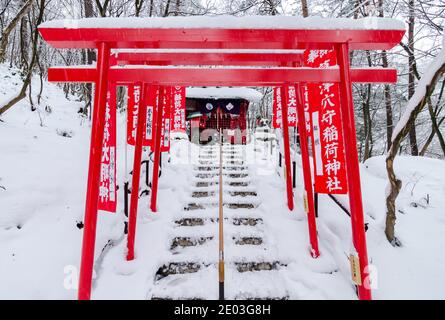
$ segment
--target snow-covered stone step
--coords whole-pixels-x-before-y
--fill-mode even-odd
[[[226,299],[247,300],[284,300],[289,298],[289,295],[286,282],[281,270],[260,271],[256,271],[239,273],[236,269],[230,268],[226,268],[225,277],[226,275],[225,287]]]
[[[259,198],[256,196],[246,196],[248,195],[240,196],[232,196],[228,191],[227,193],[223,193],[223,204],[234,203],[250,203],[259,204],[260,202]],[[214,196],[200,197],[192,197],[194,196],[184,198],[184,201],[189,203],[206,204],[210,204],[219,203],[219,194],[214,193]]]
[[[217,220],[215,217],[215,223],[209,223],[201,225],[190,226],[186,227],[179,226],[175,227],[174,232],[171,236],[186,237],[211,237],[217,234]],[[263,233],[259,226],[241,225],[235,225],[231,223],[225,223],[225,236],[229,238],[245,236],[258,237],[263,237]]]
[[[247,172],[223,172],[223,177],[232,178],[244,178],[249,177],[249,173]],[[204,179],[219,178],[219,173],[195,173],[194,177],[198,179]]]
[[[201,226],[207,223],[217,223],[218,218],[209,217],[205,218],[206,217],[200,217],[180,218],[178,217],[174,222],[179,226]],[[225,218],[225,221],[232,224],[236,226],[255,226],[259,224],[263,224],[262,218],[254,217],[235,217],[231,218]]]
[[[204,171],[198,170],[193,170],[192,174],[193,173],[195,175],[218,175],[218,177],[220,173],[218,167],[217,169]],[[229,170],[223,168],[223,174],[244,174],[249,173],[249,171],[246,167],[246,169],[242,169],[232,168]]]
[[[177,274],[166,277],[156,282],[156,284],[153,289],[149,294],[149,298],[154,299],[169,299],[178,300],[199,299],[201,300],[206,299],[210,299],[214,300],[218,299],[218,285],[217,281],[218,277],[217,268],[214,264],[200,269],[198,272],[187,274]]]
[[[257,197],[257,192],[253,190],[247,190],[240,189],[236,190],[224,190],[223,193],[226,197],[234,198],[241,197],[243,198],[248,197]],[[196,189],[192,191],[192,193],[191,197],[194,198],[214,198],[218,192],[215,188],[210,188],[207,190],[202,190]]]
[[[195,180],[193,183],[194,187],[199,188],[205,188],[213,186],[218,185],[219,181],[215,180],[216,181],[203,181]],[[230,186],[233,187],[246,187],[250,186],[251,181],[229,181],[225,180],[224,182],[223,180],[224,185]]]
[[[219,165],[219,158],[203,159],[199,158],[196,164],[200,166],[215,166]],[[223,159],[223,166],[227,166],[225,165],[232,166],[241,166],[246,165],[245,160],[243,159],[239,160],[233,159],[228,158],[230,159]]]
[[[194,177],[190,180],[193,184],[199,182],[208,182],[212,183],[219,182],[219,176],[215,176],[211,177]],[[227,176],[223,177],[223,182],[248,182],[250,183],[252,181],[250,177],[249,176],[241,177],[236,177]]]
[[[219,166],[207,166],[201,165],[203,166],[196,166],[193,168],[194,172],[219,172]],[[224,165],[223,168],[223,170],[230,171],[236,171],[240,170],[241,171],[248,170],[249,168],[248,166],[232,165]]]
[[[222,207],[233,209],[253,209],[257,208],[260,204],[259,202],[245,202],[238,201],[234,202],[225,202]],[[202,209],[218,207],[219,206],[218,202],[192,202],[187,204],[184,208],[184,210],[190,211],[191,210],[200,210]]]
[[[175,236],[171,242],[170,250],[171,249],[172,250],[177,248],[186,247],[191,247],[201,245],[213,239],[215,237],[211,236],[204,237],[200,236],[187,237],[179,236]]]
[[[190,261],[173,261],[165,264],[161,266],[156,273],[155,280],[158,281],[164,278],[172,275],[194,273],[198,272],[202,268],[208,266],[204,263],[199,261],[193,261],[191,258]]]
[[[203,209],[199,209],[191,211],[183,211],[178,213],[176,217],[177,219],[186,218],[218,218],[218,207]],[[227,218],[261,218],[261,210],[239,209],[224,208],[224,217]]]
[[[171,241],[170,250],[177,251],[180,249],[188,247],[193,248],[210,242],[211,241],[216,241],[213,236],[185,236],[179,235],[181,236],[175,236]],[[263,238],[259,236],[244,236],[246,235],[241,236],[237,235],[232,237],[233,242],[237,245],[254,246],[259,246],[263,244]]]
[[[225,185],[223,189],[224,194],[225,193],[238,192],[255,192],[256,194],[256,188],[251,185],[246,187],[239,187],[235,186]],[[218,186],[216,185],[209,185],[211,186],[201,187],[196,187],[194,186],[190,188],[190,192],[218,192],[219,190]]]

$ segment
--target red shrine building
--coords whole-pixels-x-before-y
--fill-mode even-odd
[[[186,89],[186,104],[187,132],[191,141],[200,144],[206,144],[215,141],[219,129],[223,130],[224,141],[234,144],[246,144],[248,135],[247,136],[248,111],[253,105],[259,103],[262,98],[262,94],[258,91],[252,88],[210,87],[190,87]]]

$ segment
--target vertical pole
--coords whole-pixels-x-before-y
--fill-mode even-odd
[[[97,71],[99,76],[96,81],[96,88],[95,93],[90,148],[88,178],[86,195],[85,216],[80,269],[78,299],[81,300],[89,300],[91,296],[92,276],[93,270],[97,220],[99,190],[100,178],[100,169],[103,141],[105,121],[106,102],[108,79],[110,49],[107,43],[100,43],[98,47],[98,54]]]
[[[164,91],[164,87],[160,86],[159,89],[159,93],[158,100],[156,108],[157,109],[156,114],[156,121],[154,133],[154,159],[152,179],[152,191],[150,207],[152,212],[157,212],[157,196],[159,175],[159,171],[161,148],[161,143],[162,125],[163,117]]]
[[[222,146],[223,142],[222,137],[222,127],[220,123],[220,117],[221,115],[219,107],[217,110],[217,126],[219,130],[219,135],[220,155],[219,160],[220,164],[219,173],[219,262],[218,266],[219,282],[219,300],[224,300],[225,296],[224,291],[225,274],[224,263],[224,225],[223,202],[223,159],[222,155],[223,151]]]
[[[349,197],[351,216],[353,244],[358,254],[361,283],[358,284],[358,297],[362,300],[371,300],[371,291],[367,282],[364,277],[367,273],[365,272],[368,266],[368,261],[366,241],[361,192],[359,165],[357,150],[356,134],[352,90],[350,71],[349,50],[349,46],[346,42],[336,46],[337,57],[339,65],[340,75],[340,98],[341,104],[340,108],[341,112],[345,151],[345,158],[346,170],[349,193]]]
[[[144,83],[141,89],[141,93],[140,102],[138,110],[137,121],[136,139],[135,143],[133,167],[132,183],[130,203],[129,222],[127,241],[127,261],[130,261],[134,259],[134,248],[137,218],[138,203],[139,197],[139,190],[143,142],[145,134],[147,109],[147,85]]]
[[[302,90],[299,84],[296,85],[297,105],[298,125],[298,129],[302,163],[305,191],[304,201],[305,205],[305,210],[307,214],[309,234],[311,249],[311,254],[313,258],[317,258],[320,254],[319,251],[317,233],[314,199],[311,172],[308,144],[308,135],[307,137],[304,109],[304,102],[302,94]]]
[[[315,217],[318,218],[318,210],[319,194],[316,192],[314,192],[314,203],[315,213]]]
[[[293,194],[292,185],[291,168],[290,145],[289,136],[288,117],[288,101],[286,92],[287,88],[283,86],[280,88],[282,99],[282,125],[284,148],[285,168],[287,195],[287,201],[289,210],[291,211],[294,209]]]

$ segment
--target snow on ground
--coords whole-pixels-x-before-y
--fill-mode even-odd
[[[77,114],[80,104],[72,98],[66,100],[62,91],[55,86],[46,83],[42,105],[38,112],[30,112],[27,101],[23,101],[5,114],[0,125],[0,299],[75,299],[77,294],[70,277],[79,264],[82,232],[76,224],[83,219],[90,129],[87,121]],[[378,272],[377,289],[372,292],[376,299],[444,298],[445,277],[442,271],[445,263],[444,245],[445,218],[443,208],[445,204],[445,161],[416,157],[398,157],[395,164],[396,172],[404,184],[398,203],[399,210],[396,231],[404,246],[396,249],[389,245],[383,233],[385,214],[384,192],[386,184],[384,157],[373,157],[361,166],[364,206],[369,229],[367,233],[369,257]],[[289,213],[285,206],[285,188],[282,176],[277,175],[276,153],[270,154],[269,143],[252,142],[245,149],[252,181],[261,203],[256,212],[264,219],[263,231],[267,243],[277,258],[287,263],[289,267],[279,271],[280,283],[270,294],[279,294],[285,285],[291,299],[356,299],[347,259],[351,245],[350,219],[326,197],[321,195],[318,224],[321,258],[315,259],[310,258],[306,220],[302,207],[302,171],[298,172],[295,212]],[[125,239],[123,235],[122,193],[120,190],[118,214],[100,212],[96,253],[96,264],[93,299],[147,299],[154,285],[154,276],[160,265],[170,259],[170,241],[174,231],[174,221],[190,197],[190,182],[193,178],[192,169],[189,159],[198,152],[197,147],[184,140],[174,140],[169,164],[165,156],[158,203],[160,212],[153,214],[148,211],[149,197],[140,197],[136,244],[136,261],[125,262]],[[0,101],[6,100],[8,95],[16,91],[20,80],[2,65],[0,69]],[[123,115],[118,116],[118,183],[122,185],[125,170],[122,131],[125,121]],[[260,279],[228,273],[227,286],[231,285],[241,289]],[[203,292],[215,292],[217,283],[196,278],[196,286],[202,286]],[[43,110],[46,105],[51,106],[51,114]],[[67,132],[72,137],[63,137],[60,132]],[[112,246],[102,252],[109,240]],[[229,250],[227,256],[240,254]],[[263,281],[273,282],[276,278],[272,277]],[[205,253],[211,258],[216,252]],[[132,159],[130,149],[128,163]],[[38,88],[37,80],[33,87]]]

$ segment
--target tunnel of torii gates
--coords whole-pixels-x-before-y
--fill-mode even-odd
[[[141,102],[138,109],[138,115],[132,185],[132,190],[138,190],[143,142],[145,134],[147,104],[153,106],[153,134],[151,148],[154,154],[153,176],[150,206],[152,213],[157,211],[158,174],[165,117],[167,86],[239,86],[274,87],[274,128],[282,127],[287,203],[289,210],[294,208],[291,172],[291,160],[288,127],[296,126],[299,132],[305,190],[304,205],[307,215],[312,258],[317,258],[319,254],[314,205],[314,192],[348,194],[350,207],[352,235],[354,249],[350,256],[352,280],[356,286],[359,299],[371,299],[371,290],[366,278],[368,262],[355,128],[352,83],[396,83],[397,70],[385,68],[350,68],[350,54],[352,50],[389,50],[399,43],[405,32],[399,25],[392,28],[383,22],[381,28],[375,26],[366,28],[366,23],[355,20],[349,23],[347,28],[328,26],[323,29],[302,23],[296,27],[285,28],[280,21],[283,17],[267,17],[269,23],[265,26],[231,26],[223,21],[220,25],[205,27],[178,26],[179,17],[164,18],[167,26],[159,27],[153,19],[135,20],[134,26],[105,18],[92,25],[78,20],[65,26],[65,21],[53,21],[38,27],[43,39],[56,48],[98,49],[97,66],[55,67],[48,70],[48,81],[94,83],[95,87],[88,175],[78,298],[90,300],[95,246],[101,168],[106,120],[116,108],[115,87],[142,85]],[[132,191],[129,217],[127,261],[134,259],[134,245],[137,215],[138,193]],[[314,165],[314,186],[312,182],[308,143],[311,142]],[[316,152],[328,141],[331,152]],[[323,177],[328,179],[329,189],[320,183]],[[323,140],[319,135],[324,125]],[[325,153],[332,158],[322,158]],[[322,165],[322,160],[327,161],[327,165]],[[296,113],[289,118],[290,111]]]

